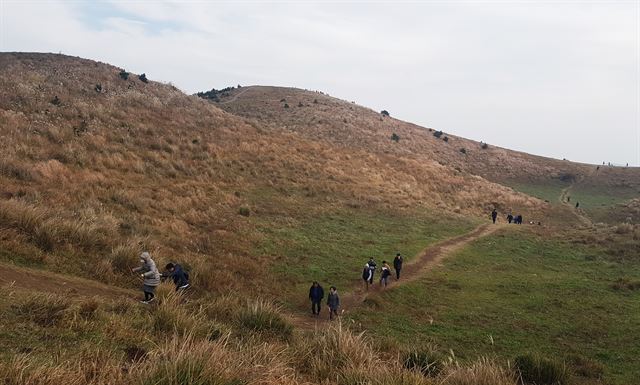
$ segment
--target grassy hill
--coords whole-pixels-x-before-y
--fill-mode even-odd
[[[173,87],[104,63],[54,54],[0,53],[0,280],[3,293],[0,341],[6,348],[0,358],[8,383],[54,384],[59,382],[109,384],[365,383],[386,384],[515,384],[508,358],[527,351],[513,334],[515,347],[483,360],[491,352],[477,346],[459,361],[454,357],[438,360],[439,372],[426,374],[406,367],[412,345],[405,335],[395,332],[397,345],[384,345],[374,332],[377,327],[389,329],[388,321],[363,307],[349,316],[354,320],[372,320],[364,337],[338,326],[310,333],[300,315],[307,311],[306,290],[314,278],[348,292],[358,286],[361,267],[368,258],[387,259],[401,251],[411,263],[425,248],[469,231],[487,220],[491,208],[522,214],[550,233],[561,224],[572,237],[584,214],[599,222],[637,221],[638,169],[603,168],[538,157],[472,141],[400,121],[371,110],[315,92],[273,87],[242,87],[219,93],[217,102],[185,94]],[[176,260],[191,270],[195,289],[186,303],[163,287],[159,305],[145,309],[94,282],[117,286],[134,297],[139,284],[129,273],[141,250],[149,250],[160,266]],[[628,267],[628,276],[618,276],[631,305],[637,302],[635,258],[637,226],[589,228],[579,233],[585,249],[608,252],[610,263]],[[582,202],[583,212],[559,201],[564,189]],[[462,351],[459,335],[438,341],[445,347]],[[577,277],[585,272],[580,264],[567,263],[567,276]],[[424,333],[421,319],[407,323],[407,333]],[[614,367],[613,380],[626,379],[619,371],[638,367],[634,364]],[[538,351],[562,361],[561,349],[550,347]],[[586,352],[584,359],[611,363]],[[572,340],[577,351],[586,343],[580,338]],[[491,264],[504,256],[499,254],[481,261]],[[505,275],[504,285],[512,285],[515,278]],[[273,368],[265,372],[250,369],[256,366]],[[524,237],[530,231],[509,228]],[[406,312],[401,305],[388,310]],[[472,327],[463,320],[457,327]],[[625,334],[626,325],[614,331]]]

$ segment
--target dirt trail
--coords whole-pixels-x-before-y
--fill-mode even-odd
[[[247,91],[248,91],[248,88],[246,88],[231,97],[230,99],[218,102],[219,105],[231,103],[237,100],[237,98],[243,94]]]
[[[573,188],[575,183],[572,183],[571,185],[561,190],[561,195],[560,193],[559,199],[560,203],[568,207],[580,221],[583,224],[587,226],[592,226],[594,222],[583,213],[581,209],[575,207],[569,200],[570,196],[569,195],[569,191]],[[581,178],[576,184],[582,181]]]
[[[72,277],[46,271],[19,267],[10,264],[0,263],[0,287],[4,288],[9,287],[74,296],[90,297],[97,296],[111,298],[132,298],[136,295],[133,291],[82,278]]]
[[[496,225],[486,224],[478,227],[469,233],[440,242],[422,251],[417,258],[404,263],[400,281],[395,281],[395,271],[390,278],[386,289],[381,289],[377,281],[374,281],[374,285],[367,291],[360,280],[361,285],[349,292],[341,292],[340,296],[341,308],[342,314],[347,314],[362,304],[368,297],[378,295],[387,290],[392,290],[394,287],[415,281],[428,271],[438,264],[447,256],[474,241],[490,234],[503,227],[505,225]],[[309,315],[305,316],[300,315],[292,316],[291,321],[298,327],[311,330],[318,328],[327,322],[328,310],[323,302],[322,318],[313,318]],[[379,279],[379,271],[377,271],[376,278]]]

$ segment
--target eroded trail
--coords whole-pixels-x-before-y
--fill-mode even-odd
[[[340,293],[341,310],[342,314],[348,314],[363,303],[367,297],[378,295],[384,291],[389,290],[393,290],[395,286],[403,285],[418,279],[425,273],[437,265],[446,257],[454,252],[459,250],[474,241],[490,234],[503,227],[505,225],[498,225],[486,224],[478,227],[469,233],[456,237],[445,240],[429,247],[421,252],[418,257],[404,264],[400,281],[395,281],[395,273],[390,277],[388,286],[383,290],[376,280],[373,286],[366,290],[360,280],[361,286],[353,288],[351,291]],[[323,313],[320,318],[314,318],[310,316],[297,315],[292,317],[292,322],[298,327],[312,330],[321,326],[327,322],[328,310],[323,302]],[[379,271],[377,271],[377,278],[379,278]]]
[[[587,217],[580,209],[575,207],[570,201],[570,197],[569,192],[574,186],[572,183],[571,185],[561,190],[561,195],[560,193],[559,199],[560,203],[566,206],[571,209],[574,214],[579,220],[581,223],[587,226],[592,226],[593,224],[590,218]]]
[[[107,285],[100,282],[82,278],[66,276],[61,274],[40,270],[24,268],[4,263],[0,263],[0,288],[14,288],[31,290],[46,293],[52,293],[70,296],[92,297],[96,296],[110,298],[131,298],[135,295],[132,291],[114,286]]]

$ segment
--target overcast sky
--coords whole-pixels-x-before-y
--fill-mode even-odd
[[[640,1],[559,2],[553,1],[460,1],[316,3],[111,1],[104,2],[0,0],[0,51],[58,52],[107,62],[136,73],[145,72],[150,79],[171,82],[188,93],[239,84],[292,86],[321,91],[377,110],[386,109],[397,118],[496,145],[552,157],[592,163],[640,164]]]

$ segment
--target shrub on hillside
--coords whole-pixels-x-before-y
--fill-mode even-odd
[[[138,76],[139,80],[143,82],[144,83],[148,83],[148,80],[145,73],[142,74]]]
[[[521,379],[524,384],[531,385],[564,385],[568,384],[569,378],[569,373],[565,364],[560,362],[535,355],[529,354],[517,356],[514,360],[514,368],[516,373]]]
[[[489,147],[487,143],[481,143],[481,148],[484,149],[488,149],[488,147]]]
[[[316,104],[318,104],[318,100],[316,99],[314,99],[313,103]]]
[[[124,80],[128,80],[129,76],[129,72],[125,71],[126,70],[121,70],[119,73],[119,77]]]
[[[433,134],[434,137],[439,138],[443,135],[443,131],[439,130],[438,131],[434,131]]]
[[[386,110],[382,110],[381,113],[383,116],[388,116],[386,117],[390,116],[390,113]]]
[[[52,104],[56,106],[60,106],[61,105],[61,101],[57,95],[49,102]]]
[[[66,312],[70,305],[69,301],[66,298],[55,295],[47,294],[33,294],[17,304],[12,305],[13,312],[18,316],[25,318],[41,326],[46,327],[57,325],[63,319]]]
[[[284,105],[284,108],[288,109],[289,107],[289,106],[286,102]]]
[[[448,136],[445,136],[443,139],[444,142],[448,142],[449,140]]]
[[[414,350],[407,353],[403,359],[403,364],[405,368],[412,370],[417,370],[426,376],[436,376],[441,372],[444,366],[442,356],[431,349],[425,350]]]
[[[237,322],[242,328],[272,337],[276,337],[286,341],[290,340],[293,334],[293,326],[281,316],[281,309],[265,300],[257,299],[258,300],[248,301],[246,306],[240,313],[237,318]]]
[[[304,106],[302,102],[299,102],[298,105],[298,107],[303,107]]]
[[[393,133],[391,137],[391,140],[397,143],[399,142],[400,138],[396,133]]]
[[[250,209],[247,207],[243,206],[239,208],[238,213],[243,216],[247,217],[250,216]]]
[[[460,153],[465,154],[467,154],[467,150],[465,148],[461,148],[459,149]]]

